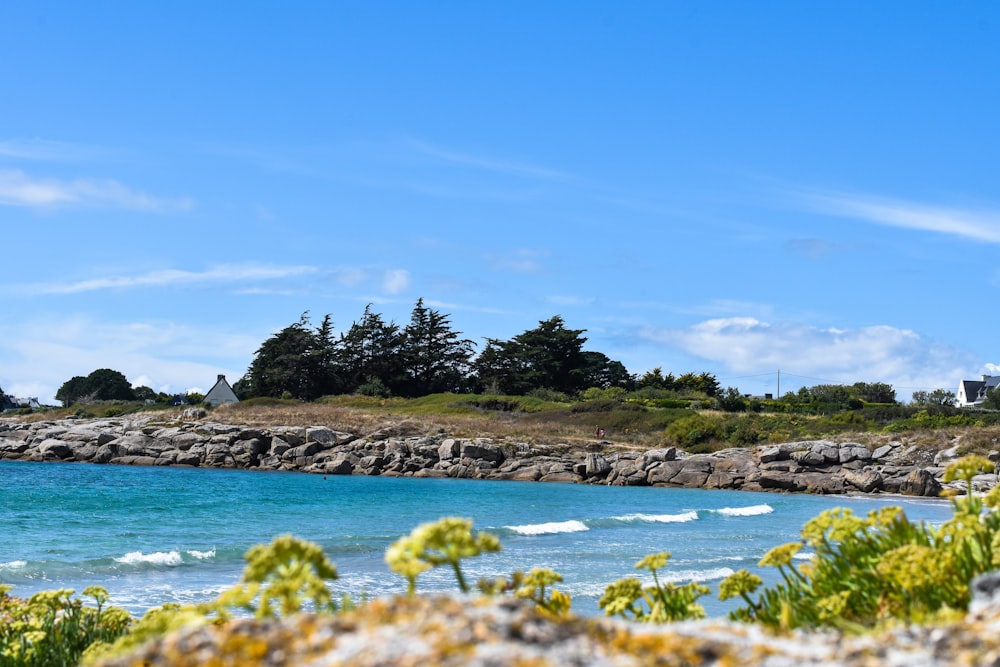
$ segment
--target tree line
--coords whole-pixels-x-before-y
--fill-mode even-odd
[[[885,382],[857,382],[852,385],[820,384],[765,401],[741,394],[735,387],[723,388],[712,373],[665,373],[658,367],[639,375],[630,374],[624,365],[603,353],[584,349],[586,329],[569,329],[559,314],[507,340],[485,337],[482,348],[453,327],[450,316],[426,305],[422,298],[417,300],[407,324],[400,326],[366,306],[360,318],[338,334],[329,313],[315,326],[307,310],[298,320],[262,342],[244,375],[232,386],[240,398],[269,397],[312,401],[327,395],[358,394],[385,397],[394,396],[411,398],[447,392],[522,396],[540,392],[570,397],[629,396],[652,405],[680,396],[711,401],[707,405],[728,412],[771,410],[822,413],[857,409],[870,404],[897,404],[895,388]],[[115,400],[167,403],[178,399],[143,386],[133,388],[122,373],[109,369],[99,369],[85,377],[75,376],[61,386],[55,397],[65,404]],[[954,406],[955,393],[943,389],[913,392],[914,405]],[[196,404],[202,395],[188,394],[187,403]],[[1000,394],[992,397],[1000,409]]]
[[[584,350],[584,329],[569,329],[558,314],[509,340],[486,338],[482,350],[476,353],[477,344],[453,328],[450,316],[425,305],[422,298],[418,300],[405,327],[386,320],[367,305],[360,319],[336,336],[330,315],[325,315],[319,325],[313,326],[308,312],[261,344],[245,375],[233,385],[239,397],[282,397],[310,401],[325,395],[360,393],[365,395],[415,397],[444,392],[522,395],[541,389],[573,395],[588,388],[633,387],[635,380],[622,363],[599,352]]]

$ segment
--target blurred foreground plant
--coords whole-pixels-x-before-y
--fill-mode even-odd
[[[80,598],[73,597],[74,591],[70,589],[38,592],[26,600],[9,595],[10,586],[0,586],[0,667],[22,666],[27,667],[54,667],[76,665],[89,645],[114,641],[128,630],[132,618],[126,611],[116,607],[104,607],[109,595],[104,588],[95,586],[85,589],[83,595],[93,599],[97,606],[85,606]]]
[[[711,591],[707,587],[694,581],[681,586],[669,582],[661,584],[657,571],[665,567],[671,555],[667,551],[648,555],[637,563],[634,568],[650,570],[653,580],[653,585],[645,587],[637,577],[630,577],[621,579],[607,587],[598,604],[608,616],[618,615],[628,619],[652,623],[661,623],[682,620],[705,618],[704,608],[695,601]]]
[[[301,611],[307,603],[316,612],[335,612],[338,606],[327,586],[327,581],[338,579],[337,570],[319,545],[286,535],[277,538],[269,545],[258,545],[251,548],[245,556],[247,563],[240,584],[219,596],[216,606],[222,613],[231,608],[249,611],[259,618],[286,616]]]
[[[447,517],[434,522],[420,525],[408,535],[399,539],[388,548],[385,559],[390,568],[408,579],[408,594],[415,594],[417,576],[425,570],[443,565],[451,565],[460,589],[464,593],[470,591],[460,567],[460,561],[465,558],[474,557],[486,552],[499,552],[501,548],[498,538],[492,534],[483,532],[473,533],[471,520],[454,517]]]
[[[924,623],[946,621],[964,613],[970,601],[969,585],[974,577],[1000,566],[1000,514],[995,510],[1000,504],[1000,486],[984,498],[973,496],[972,477],[993,470],[993,463],[977,455],[960,459],[945,470],[944,481],[965,481],[967,495],[952,499],[953,517],[938,527],[909,521],[900,507],[885,507],[862,518],[843,508],[825,511],[804,525],[801,541],[774,547],[759,564],[778,568],[782,582],[763,590],[755,600],[751,596],[760,587],[760,579],[743,569],[723,581],[720,587],[720,599],[740,596],[748,603],[730,614],[735,619],[759,622],[776,629],[826,626],[855,631],[897,621]],[[811,548],[811,559],[797,566],[792,563],[801,548]]]

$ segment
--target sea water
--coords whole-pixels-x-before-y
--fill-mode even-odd
[[[574,612],[599,615],[598,601],[606,585],[625,576],[649,577],[633,567],[646,554],[663,551],[673,554],[660,581],[701,581],[714,591],[700,600],[710,616],[723,616],[734,603],[716,600],[717,582],[743,567],[774,583],[776,571],[756,565],[771,547],[798,539],[802,525],[823,510],[842,505],[860,514],[891,504],[901,504],[910,518],[940,523],[950,515],[950,506],[942,501],[894,497],[819,496],[688,489],[351,476],[327,476],[296,473],[52,463],[0,462],[0,583],[14,586],[12,594],[23,596],[45,589],[105,586],[113,603],[137,614],[167,602],[206,602],[239,581],[247,549],[286,533],[320,544],[337,567],[340,576],[330,587],[357,600],[406,591],[406,580],[390,571],[384,561],[385,548],[419,524],[450,515],[473,519],[475,528],[498,535],[503,551],[462,562],[467,581],[538,567],[552,568],[565,578],[557,587],[572,596]],[[420,575],[419,590],[456,590],[452,572],[444,568]]]

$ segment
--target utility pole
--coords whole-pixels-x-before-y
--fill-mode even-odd
[[[780,399],[781,398],[780,389],[780,369],[781,368],[777,369],[777,387],[776,400]]]

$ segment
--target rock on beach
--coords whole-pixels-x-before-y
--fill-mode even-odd
[[[0,420],[0,460],[95,463],[102,464],[231,468],[265,471],[293,471],[331,475],[381,475],[598,484],[616,486],[650,486],[832,494],[879,493],[938,496],[944,487],[941,479],[948,452],[932,454],[894,443],[872,448],[861,444],[817,440],[728,449],[709,454],[689,454],[673,447],[640,451],[605,441],[584,446],[571,444],[541,445],[506,439],[452,437],[448,435],[400,436],[391,428],[380,428],[371,433],[352,433],[324,425],[301,427],[254,427],[213,422],[202,413],[185,412],[174,422],[151,416],[83,420],[73,419],[33,422]],[[977,490],[986,490],[996,479],[986,475],[976,480]]]

